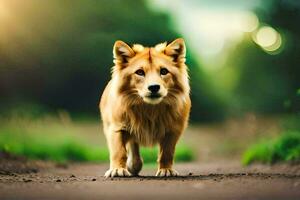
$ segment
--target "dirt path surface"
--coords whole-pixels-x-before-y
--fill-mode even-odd
[[[19,171],[11,169],[7,170],[4,169],[0,170],[0,199],[70,199],[142,199],[220,199],[300,199],[300,166],[277,165],[273,166],[254,165],[250,167],[241,167],[237,161],[225,162],[217,161],[219,162],[201,163],[177,164],[174,167],[181,173],[181,177],[165,178],[157,178],[152,176],[155,172],[155,168],[150,166],[145,166],[140,177],[104,179],[103,175],[108,166],[107,164],[71,164],[67,166],[55,166],[51,164],[43,164],[39,163],[17,167],[28,170]]]

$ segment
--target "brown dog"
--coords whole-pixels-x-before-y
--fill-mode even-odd
[[[110,169],[105,173],[105,177],[138,175],[142,167],[143,162],[139,152],[139,145],[151,146],[158,143],[160,148],[158,158],[159,167],[156,176],[175,176],[179,173],[172,168],[176,143],[186,127],[188,121],[191,104],[189,94],[190,90],[188,78],[187,67],[185,64],[185,55],[186,51],[184,40],[180,38],[167,45],[167,43],[162,43],[150,48],[144,47],[141,45],[133,45],[132,48],[122,41],[116,41],[113,49],[114,61],[115,65],[112,70],[112,78],[106,87],[101,98],[100,106],[104,129],[110,153]]]

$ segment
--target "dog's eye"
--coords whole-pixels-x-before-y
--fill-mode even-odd
[[[145,76],[145,72],[141,69],[140,69],[135,72],[135,73],[140,76]]]
[[[161,75],[165,75],[169,73],[169,71],[165,68],[161,68],[160,73]]]

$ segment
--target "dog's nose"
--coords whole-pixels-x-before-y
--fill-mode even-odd
[[[148,86],[148,90],[152,91],[150,92],[153,93],[157,93],[159,91],[160,87],[160,85],[154,84],[156,85],[152,85]]]

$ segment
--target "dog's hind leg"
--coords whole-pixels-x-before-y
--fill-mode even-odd
[[[137,176],[141,170],[142,169],[143,161],[140,155],[139,148],[139,144],[131,140],[127,143],[126,147],[127,149],[127,168],[130,173],[135,176]]]

